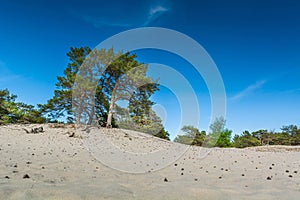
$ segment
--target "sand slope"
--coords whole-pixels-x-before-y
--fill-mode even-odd
[[[23,128],[29,129],[40,125],[10,125],[0,127],[0,199],[122,199],[257,199],[299,199],[300,193],[300,155],[299,148],[279,147],[264,147],[241,149],[225,149],[215,148],[211,150],[199,147],[189,147],[164,141],[144,134],[131,131],[111,129],[111,130],[92,128],[85,130],[80,129],[76,134],[83,138],[71,138],[67,136],[75,130],[71,127],[51,128],[50,125],[43,125],[45,132],[38,134],[26,134]],[[27,174],[30,178],[23,178]]]

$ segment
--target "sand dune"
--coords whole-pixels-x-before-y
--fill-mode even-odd
[[[228,148],[230,149],[191,147],[173,143],[141,133],[126,130],[94,128],[86,129],[82,128],[75,130],[70,126],[55,127],[43,124],[44,132],[36,134],[24,132],[24,128],[28,130],[41,125],[10,125],[0,127],[0,199],[107,199],[230,199],[299,199],[300,193],[300,149],[296,147],[263,147],[240,149]],[[74,131],[76,137],[69,137]]]

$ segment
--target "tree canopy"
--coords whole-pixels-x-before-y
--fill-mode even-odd
[[[45,115],[49,122],[52,122],[60,120],[63,121],[62,118],[66,118],[68,123],[73,123],[75,118],[72,108],[72,88],[76,79],[77,72],[87,56],[91,51],[90,47],[73,48],[73,46],[67,54],[70,61],[67,66],[63,73],[63,76],[57,76],[57,81],[56,85],[57,89],[54,92],[54,96],[45,104],[39,104],[41,112]]]
[[[26,103],[16,102],[16,100],[17,96],[12,94],[6,89],[4,90],[0,90],[0,124],[17,123],[43,123],[45,122],[45,118],[40,114],[42,113],[33,107],[35,106],[24,104]]]
[[[207,138],[206,138],[204,142],[204,146],[213,147],[230,147],[231,145],[231,137],[232,131],[225,128],[226,122],[226,120],[222,117],[218,117],[220,118],[216,118],[214,122],[210,125],[210,131]]]
[[[206,132],[205,131],[201,131],[201,132],[196,128],[190,125],[186,125],[188,126],[183,126],[181,130],[186,134],[182,135],[178,135],[174,140],[174,142],[176,142],[189,145],[189,144],[193,145],[202,146],[202,145],[204,141],[206,136]]]
[[[165,131],[160,118],[154,112],[150,107],[155,103],[150,100],[151,95],[158,90],[159,84],[146,75],[148,67],[146,64],[138,62],[135,54],[119,52],[116,52],[112,49],[96,49],[92,50],[86,46],[80,48],[71,48],[67,55],[70,61],[64,71],[64,75],[57,77],[57,88],[54,92],[54,96],[44,105],[39,105],[41,112],[47,117],[48,122],[63,121],[66,119],[68,123],[98,124],[108,127],[117,127],[121,123],[123,127],[146,132],[169,140],[168,132]],[[123,108],[117,105],[117,101],[128,101],[128,108]],[[125,120],[124,115],[121,121],[120,111],[127,113]],[[125,125],[125,122],[131,125]],[[115,121],[118,117],[119,121]]]
[[[281,128],[281,132],[262,130],[255,131],[251,133],[247,131],[244,131],[242,135],[235,135],[233,142],[235,147],[241,148],[254,146],[269,145],[300,145],[300,128],[295,125],[290,125],[288,126],[284,126]]]

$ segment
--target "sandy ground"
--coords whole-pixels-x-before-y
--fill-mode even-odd
[[[208,149],[197,147],[190,147],[165,141],[145,134],[124,130],[91,128],[87,130],[80,129],[76,133],[77,137],[68,137],[75,130],[71,127],[64,127],[54,128],[49,125],[42,125],[45,132],[37,134],[27,134],[23,129],[30,129],[41,125],[10,125],[0,127],[0,199],[28,199],[32,200],[39,199],[70,199],[74,200],[81,199],[164,199],[176,200],[203,199],[296,199],[300,199],[300,148],[278,147],[264,147],[241,149],[222,149],[218,148]]]

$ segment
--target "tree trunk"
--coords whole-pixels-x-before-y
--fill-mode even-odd
[[[114,100],[114,95],[112,95],[110,104],[109,109],[107,120],[106,127],[108,128],[112,128],[112,118],[113,114]]]
[[[108,128],[112,128],[112,124],[113,110],[115,101],[115,97],[117,89],[119,85],[119,80],[117,80],[114,88],[112,92],[110,103],[108,115],[107,120],[106,127]]]
[[[95,115],[95,99],[92,99],[91,107],[91,111],[87,113],[89,113],[89,118],[88,125],[92,125]]]
[[[78,108],[78,110],[76,122],[77,125],[80,124],[80,120],[83,109],[83,101],[85,97],[85,94],[82,94],[80,97]]]

